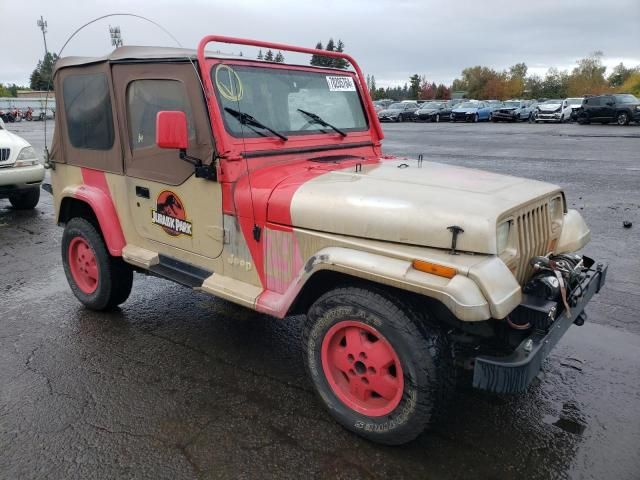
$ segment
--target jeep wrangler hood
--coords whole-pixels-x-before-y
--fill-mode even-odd
[[[496,222],[507,212],[560,191],[559,187],[542,182],[449,165],[425,162],[419,168],[416,161],[393,159],[374,164],[365,164],[359,172],[352,166],[342,169],[326,166],[327,171],[310,179],[304,174],[290,176],[276,186],[269,199],[267,217],[269,222],[322,232],[445,249],[451,248],[452,234],[446,227],[457,225],[465,230],[457,239],[457,248],[464,251],[488,254],[496,254]],[[296,192],[291,196],[292,187]]]

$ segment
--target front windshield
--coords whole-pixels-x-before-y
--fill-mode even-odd
[[[455,107],[458,108],[478,108],[478,104],[470,102],[465,102]]]
[[[624,94],[620,95],[616,95],[617,102],[620,103],[627,103],[632,104],[639,103],[639,101],[634,95],[628,94]]]
[[[437,109],[442,107],[442,104],[440,103],[429,103],[421,106],[421,109]]]
[[[398,103],[394,103],[390,105],[387,108],[391,110],[400,110],[404,109],[404,104],[400,102]]]
[[[583,99],[581,98],[568,98],[566,102],[570,105],[581,105]]]
[[[503,104],[507,107],[518,107],[520,106],[520,102],[514,101],[508,101]]]
[[[265,67],[220,64],[213,67],[211,74],[217,99],[227,131],[235,137],[251,137],[270,136],[269,132],[251,125],[242,125],[238,112],[249,115],[262,124],[284,135],[298,135],[325,132],[335,133],[330,127],[313,120],[300,110],[316,115],[324,121],[345,132],[366,130],[368,126],[361,100],[352,77],[345,75],[328,75],[324,73]]]
[[[546,101],[542,103],[546,104],[558,104],[562,103],[562,100],[558,99],[551,99]]]

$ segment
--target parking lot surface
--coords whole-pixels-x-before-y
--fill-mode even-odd
[[[592,241],[584,252],[610,264],[608,284],[588,307],[589,321],[582,327],[572,327],[553,352],[541,378],[524,396],[493,396],[460,386],[445,418],[411,444],[393,448],[374,445],[343,430],[321,408],[306,377],[300,349],[301,318],[273,319],[160,279],[136,275],[132,295],[119,311],[98,314],[84,309],[69,290],[60,261],[61,230],[53,224],[52,197],[43,191],[41,203],[33,213],[12,210],[8,201],[0,200],[0,478],[351,478],[492,479],[528,478],[637,479],[640,471],[640,271],[640,127],[507,124],[385,124],[385,152],[413,157],[422,153],[426,159],[554,182],[565,188],[570,207],[579,209],[592,229]],[[20,123],[8,127],[43,150],[42,122]],[[631,229],[622,228],[623,220],[634,222]]]

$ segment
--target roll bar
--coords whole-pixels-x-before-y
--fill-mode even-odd
[[[384,138],[383,132],[366,85],[366,81],[358,64],[350,55],[342,52],[328,51],[317,49],[263,41],[225,36],[217,35],[207,35],[199,43],[197,51],[197,56],[200,68],[204,68],[205,62],[205,47],[212,42],[260,47],[262,48],[269,49],[319,55],[329,57],[342,58],[349,62],[355,69],[362,91],[364,92],[366,108],[371,120],[378,141]],[[203,76],[207,76],[203,70]]]

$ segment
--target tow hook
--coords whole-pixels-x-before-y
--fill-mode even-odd
[[[588,317],[586,312],[581,312],[576,318],[573,323],[578,326],[583,326]]]

